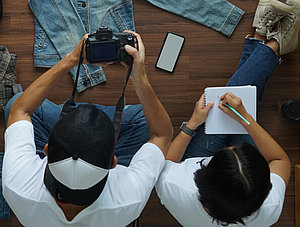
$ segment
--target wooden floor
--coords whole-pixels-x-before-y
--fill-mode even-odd
[[[176,134],[182,121],[188,120],[192,112],[194,105],[206,86],[224,86],[236,69],[243,45],[244,37],[248,34],[253,32],[251,26],[256,6],[258,1],[250,0],[239,1],[235,0],[229,1],[246,11],[231,39],[204,26],[162,10],[153,6],[145,0],[134,0],[134,10],[136,29],[141,35],[146,46],[147,68],[149,79],[154,89],[170,115]],[[266,86],[262,105],[259,111],[258,119],[261,124],[282,146],[290,157],[293,166],[300,163],[299,122],[291,122],[284,119],[280,111],[281,105],[285,100],[292,99],[300,100],[300,47],[294,53],[282,57],[283,62],[272,74]],[[26,0],[13,1],[9,0],[2,0],[4,13],[3,18],[0,22],[0,45],[6,46],[10,52],[18,55],[17,67],[18,81],[26,88],[34,80],[46,70],[33,68],[33,53],[34,31],[33,16]],[[86,91],[78,97],[76,101],[98,103],[109,105],[115,105],[120,94],[124,79],[125,69],[117,65],[105,69],[108,80],[107,82]],[[165,35],[169,31],[176,32],[186,37],[186,41],[175,71],[171,74],[157,70],[154,66]],[[173,227],[180,226],[176,221],[160,203],[154,191],[149,201],[139,220],[142,227],[155,226]],[[279,221],[273,226],[280,227],[294,227],[294,175],[293,173],[287,190],[284,208]],[[50,95],[49,99],[57,103],[62,103],[71,93],[72,82],[70,77],[66,77],[57,86]],[[133,104],[138,102],[131,83],[127,91],[127,104]],[[14,216],[11,220],[0,221],[0,226],[21,226]],[[4,121],[2,115],[0,130],[2,135],[4,131]],[[1,135],[0,146],[0,151],[3,152],[3,137]]]

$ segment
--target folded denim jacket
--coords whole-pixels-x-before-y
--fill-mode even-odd
[[[44,0],[27,0],[35,17],[35,33],[34,56],[34,65],[37,67],[52,67],[67,54],[72,51],[86,33],[93,33],[101,26],[109,26],[115,32],[121,32],[125,30],[135,30],[134,23],[132,0],[92,0],[88,1],[82,0],[58,0],[54,1]],[[77,89],[80,92],[107,80],[101,66],[92,65],[82,65],[80,72]],[[76,75],[77,67],[70,70],[74,80]]]
[[[99,26],[110,26],[114,32],[121,32],[126,29],[129,30],[134,30],[134,21],[132,0],[58,0],[54,1],[42,0],[28,0],[30,6],[35,17],[35,34],[34,57],[34,65],[37,67],[52,67],[78,44],[84,34],[95,32]],[[182,1],[172,0],[146,0],[150,3],[160,8],[192,20],[218,31],[227,36],[231,36],[233,32],[243,15],[244,11],[225,0],[201,0],[197,1],[187,0]],[[90,65],[82,65],[80,72],[79,81],[77,89],[80,92],[91,86],[96,85],[106,80],[105,74],[100,66]],[[76,68],[70,71],[75,79]]]
[[[237,25],[244,14],[244,11],[229,2],[225,0],[196,0],[198,1],[190,0],[180,0],[182,1],[174,0],[146,0],[156,6],[160,8],[173,13],[184,17],[206,26],[211,28],[229,37],[231,36]]]

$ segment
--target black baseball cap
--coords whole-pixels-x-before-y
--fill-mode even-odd
[[[72,204],[84,206],[92,204],[100,195],[107,181],[109,170],[112,166],[114,152],[115,140],[113,124],[107,115],[102,111],[91,104],[80,105],[74,110],[66,115],[57,122],[49,136],[48,149],[48,161],[44,175],[44,182],[47,188],[55,199],[58,193],[63,200]]]

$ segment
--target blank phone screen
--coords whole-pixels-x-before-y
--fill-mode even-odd
[[[171,33],[167,33],[167,37],[166,38],[159,57],[156,64],[156,67],[171,72],[173,72],[175,66],[181,49],[184,42],[184,37]]]

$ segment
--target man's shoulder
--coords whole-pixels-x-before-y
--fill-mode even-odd
[[[134,185],[138,185],[138,187],[147,186],[148,183],[154,185],[165,163],[165,159],[161,151],[155,144],[149,143],[145,143],[136,153],[133,157],[128,167],[123,165],[117,164],[115,168],[110,170],[109,176],[108,180],[109,184],[118,184],[123,183],[125,187],[133,187]]]
[[[157,177],[165,163],[165,158],[162,152],[159,147],[152,143],[145,143],[136,153],[133,157],[128,167],[128,170],[135,170],[135,173],[140,173],[147,174],[147,172],[152,173],[154,172]]]
[[[5,134],[10,133],[12,131],[16,130],[20,128],[32,128],[33,130],[33,126],[31,122],[26,120],[19,120],[21,121],[17,121],[12,124],[5,130]]]
[[[9,148],[14,147],[21,147],[17,144],[20,142],[26,141],[30,140],[32,142],[34,138],[34,133],[33,126],[31,122],[26,120],[21,120],[12,124],[6,129],[4,134],[5,144],[5,153]]]
[[[8,162],[4,164],[10,166],[4,169],[2,182],[4,191],[9,191],[11,196],[7,200],[14,199],[11,194],[13,193],[17,195],[17,197],[21,198],[37,200],[37,201],[41,198],[41,194],[45,189],[43,181],[43,175],[46,163],[46,159],[41,159],[36,155],[33,160],[25,159],[24,157],[23,161],[28,164],[28,168],[27,166],[20,168],[14,167],[12,163]]]
[[[113,169],[110,170],[107,182],[103,192],[102,193],[102,198],[109,203],[112,201],[113,206],[122,206],[125,204],[136,204],[138,203],[145,204],[154,186],[165,163],[165,159],[159,148],[155,145],[151,143],[145,143],[133,157],[131,162],[128,167],[120,165],[118,165]],[[114,194],[114,198],[110,197]]]
[[[134,161],[136,157],[143,156],[151,158],[152,157],[157,157],[162,160],[164,161],[165,159],[162,152],[158,146],[153,143],[149,142],[148,142],[144,144],[140,147],[140,148],[136,153],[133,158],[132,161]]]

